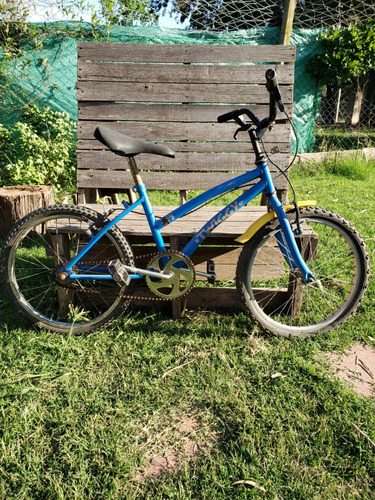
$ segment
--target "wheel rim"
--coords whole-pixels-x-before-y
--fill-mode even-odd
[[[307,333],[323,329],[346,313],[358,292],[358,276],[360,261],[358,250],[352,240],[342,228],[328,220],[313,217],[305,219],[304,226],[312,230],[312,235],[305,239],[302,250],[310,269],[318,280],[308,285],[303,283],[298,272],[291,271],[283,259],[277,247],[275,236],[279,229],[269,234],[252,258],[247,279],[247,287],[252,306],[271,328],[286,328],[290,333],[303,331]],[[256,276],[257,270],[263,266],[267,269],[267,274]]]
[[[10,251],[8,272],[11,277],[9,285],[13,295],[24,312],[36,322],[48,328],[59,330],[88,330],[112,314],[122,300],[121,295],[126,290],[112,281],[84,280],[68,285],[57,285],[55,270],[66,262],[67,254],[71,259],[88,240],[87,232],[90,221],[80,215],[52,214],[27,225],[17,235]],[[123,252],[113,235],[107,233],[94,262],[92,255],[88,255],[84,270],[79,267],[74,269],[76,273],[90,272],[90,274],[108,274],[105,264],[114,258],[125,262]],[[63,234],[57,231],[57,226],[63,224],[69,229]]]

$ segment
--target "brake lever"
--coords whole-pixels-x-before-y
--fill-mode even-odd
[[[236,123],[241,126],[235,131],[233,138],[235,139],[233,140],[237,140],[237,136],[239,132],[246,131],[248,131],[251,126],[251,123],[248,123],[244,122],[239,116],[235,118]]]
[[[239,132],[246,131],[248,131],[251,125],[251,124],[247,125],[245,127],[241,127],[236,130],[233,137],[236,141],[237,140],[237,136]]]

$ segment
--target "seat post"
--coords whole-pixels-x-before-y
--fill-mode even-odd
[[[133,156],[128,156],[127,159],[130,170],[132,174],[135,185],[139,186],[139,185],[143,184],[143,182],[138,168],[136,164],[136,162]]]

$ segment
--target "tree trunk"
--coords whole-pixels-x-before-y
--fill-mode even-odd
[[[54,204],[54,196],[51,186],[43,186],[9,186],[0,188],[0,236],[5,237],[16,222],[30,212],[42,207]]]
[[[368,82],[365,89],[364,102],[362,106],[361,125],[371,128],[375,128],[375,70],[371,70],[368,74]]]
[[[351,120],[351,125],[354,126],[359,124],[360,120],[361,112],[363,97],[363,93],[362,88],[358,87],[355,94],[353,105]]]
[[[351,99],[349,99],[348,107],[349,113],[347,117],[347,123],[352,126],[356,126],[361,124],[361,114],[365,88],[366,88],[368,79],[366,75],[366,77],[361,79],[358,77],[357,82],[356,90],[351,93]]]
[[[335,125],[335,123],[337,112],[337,95],[338,89],[331,86],[332,85],[327,85],[326,96],[322,101],[321,110],[321,114],[322,120],[325,125]]]

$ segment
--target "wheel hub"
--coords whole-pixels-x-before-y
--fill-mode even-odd
[[[66,281],[69,277],[68,273],[64,271],[61,272],[56,275],[57,280],[59,281],[66,282]]]

